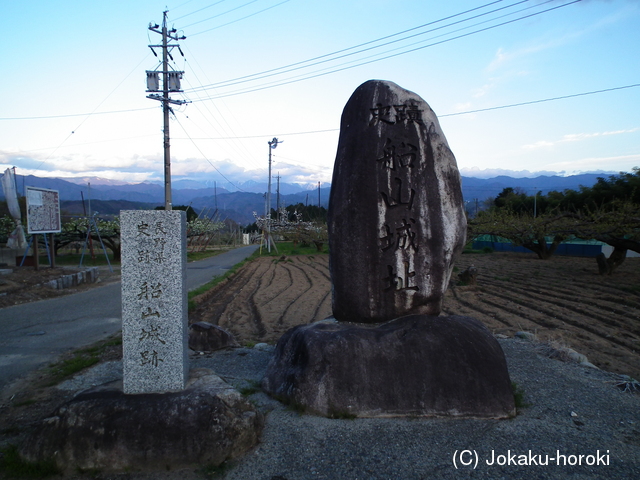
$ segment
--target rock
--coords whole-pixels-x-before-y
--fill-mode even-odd
[[[269,352],[275,350],[275,347],[266,343],[256,343],[253,348],[260,351],[265,351]]]
[[[340,136],[333,175],[328,218],[330,267],[333,287],[333,315],[340,321],[378,323],[411,313],[439,315],[442,299],[450,279],[454,259],[462,250],[466,235],[466,221],[459,174],[455,158],[448,145],[435,114],[423,99],[391,82],[371,80],[358,87],[346,104],[342,115]]]
[[[198,322],[190,325],[189,330],[189,348],[198,352],[209,352],[230,347],[238,347],[239,345],[232,334],[218,326],[207,322]]]
[[[477,273],[478,275],[477,268],[472,265],[458,275],[459,281],[464,285],[477,285]]]
[[[532,342],[536,340],[536,335],[530,332],[523,331],[519,331],[514,334],[514,337],[529,341],[533,341]]]
[[[72,472],[78,469],[95,469],[109,472],[166,469],[196,464],[217,465],[241,455],[256,444],[264,423],[264,417],[234,389],[207,369],[192,370],[186,390],[162,394],[124,395],[121,385],[112,384],[83,392],[56,410],[51,417],[44,420],[26,441],[20,453],[28,462],[52,459],[61,470]]]
[[[343,323],[317,323],[295,327],[281,337],[262,383],[263,390],[282,401],[296,405],[310,412],[328,416],[351,416],[374,417],[397,416],[462,416],[503,418],[515,415],[514,398],[503,352],[498,342],[484,325],[475,319],[459,316],[441,317],[412,314],[375,327]]]

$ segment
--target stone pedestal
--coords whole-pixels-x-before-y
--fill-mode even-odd
[[[263,389],[274,397],[310,412],[332,417],[443,416],[486,417],[503,418],[515,415],[514,399],[504,354],[498,342],[483,324],[473,318],[456,316],[442,317],[411,315],[374,327],[326,321],[292,328],[281,338],[262,384]]]
[[[114,472],[149,470],[165,470],[194,465],[217,465],[241,455],[256,444],[264,424],[264,416],[237,391],[207,369],[195,369],[185,390],[173,393],[159,394],[125,395],[118,382],[81,393],[60,407],[41,423],[25,442],[21,450],[22,457],[30,461],[53,460],[62,471],[76,474],[78,469]]]
[[[122,310],[124,394],[159,393],[183,390],[188,377],[188,335],[186,269],[186,215],[184,211],[122,211],[120,216],[122,251]]]

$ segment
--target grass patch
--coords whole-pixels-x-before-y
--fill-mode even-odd
[[[347,411],[338,410],[336,409],[332,406],[329,410],[328,414],[329,418],[334,419],[340,419],[353,420],[357,418],[357,415],[349,412]]]
[[[82,266],[104,266],[108,265],[104,252],[100,248],[96,249],[94,248],[95,257],[93,260],[90,254],[87,250],[82,260]],[[55,262],[57,266],[79,266],[82,255],[78,254],[63,254],[55,257]],[[120,265],[120,261],[115,261],[113,258],[113,254],[109,253],[108,256],[110,265]],[[49,265],[48,257],[45,255],[40,257],[40,265]]]
[[[187,252],[187,261],[190,262],[196,261],[212,257],[229,251],[233,248],[222,248],[214,250],[209,250],[193,252]]]
[[[247,382],[249,385],[240,389],[239,388],[239,393],[244,396],[249,396],[261,391],[260,384],[260,383],[254,380],[251,380]]]
[[[0,471],[2,478],[12,479],[36,479],[49,477],[55,475],[61,475],[60,471],[52,460],[36,462],[28,462],[20,457],[17,447],[11,445],[0,450]]]
[[[314,244],[305,244],[299,243],[295,245],[291,242],[280,242],[276,244],[277,250],[273,248],[270,253],[269,253],[267,248],[263,246],[261,249],[258,249],[258,256],[266,256],[279,257],[283,255],[319,255],[328,254],[327,248],[328,242],[324,242],[323,251],[319,252],[317,248]]]
[[[122,345],[122,338],[118,336],[98,343],[91,346],[74,351],[69,358],[66,358],[54,364],[49,367],[49,374],[47,386],[55,385],[59,383],[63,380],[81,371],[98,363],[103,353],[109,348],[115,346]]]
[[[196,471],[206,479],[212,479],[221,477],[230,470],[230,465],[226,462],[221,463],[223,464],[217,465],[211,464],[203,466]]]
[[[530,406],[531,405],[524,401],[524,392],[520,386],[515,383],[517,382],[511,382],[511,385],[513,393],[515,406],[517,410]]]
[[[222,275],[214,278],[205,284],[189,292],[188,293],[188,311],[191,313],[197,306],[194,300],[194,297],[206,293],[217,285],[233,275],[245,265],[260,256],[257,249],[252,255],[235,265]]]

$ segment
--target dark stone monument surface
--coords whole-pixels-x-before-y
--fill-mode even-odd
[[[280,399],[326,416],[396,416],[409,415],[442,416],[508,417],[515,413],[513,394],[504,355],[497,341],[479,321],[462,316],[438,317],[455,261],[466,240],[466,223],[458,168],[434,113],[422,98],[390,82],[373,80],[358,86],[344,108],[332,184],[328,220],[334,321],[296,327],[281,337],[262,384],[265,391]]]
[[[454,259],[461,251],[465,241],[466,227],[460,177],[454,155],[449,148],[436,116],[427,103],[416,94],[387,81],[370,80],[358,87],[347,103],[342,114],[340,137],[334,169],[329,210],[329,234],[331,275],[333,286],[333,315],[339,321],[378,323],[412,313],[438,315],[441,309],[441,302],[450,278]]]
[[[414,415],[423,416],[462,416],[503,418],[515,415],[514,398],[503,352],[498,342],[482,323],[472,318],[459,316],[439,317],[420,315],[409,315],[375,327],[323,322],[295,327],[287,332],[280,340],[262,383],[263,389],[272,395],[321,415],[342,417],[346,414],[367,417]]]
[[[45,419],[23,446],[20,454],[29,461],[53,460],[61,470],[69,472],[91,469],[113,472],[118,471],[159,470],[197,464],[204,465],[218,465],[226,460],[236,458],[256,444],[264,424],[264,417],[237,391],[207,369],[196,369],[191,372],[191,377],[185,390],[170,393],[129,395],[124,394],[120,385],[98,387],[82,393],[57,409],[51,417]]]

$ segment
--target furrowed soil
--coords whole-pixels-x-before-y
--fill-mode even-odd
[[[640,258],[629,258],[610,276],[599,276],[595,258],[556,257],[540,261],[534,254],[492,253],[462,255],[457,262],[450,287],[445,296],[442,315],[462,315],[474,317],[483,322],[493,333],[511,336],[520,331],[532,332],[541,341],[569,347],[587,356],[590,362],[605,370],[640,378]],[[327,254],[310,256],[292,256],[281,259],[262,257],[246,265],[238,273],[208,292],[194,299],[198,307],[190,315],[190,322],[205,321],[216,324],[233,333],[242,345],[262,342],[275,343],[283,333],[293,326],[320,320],[331,315],[331,292]],[[477,285],[458,285],[457,274],[472,265],[478,269]]]

